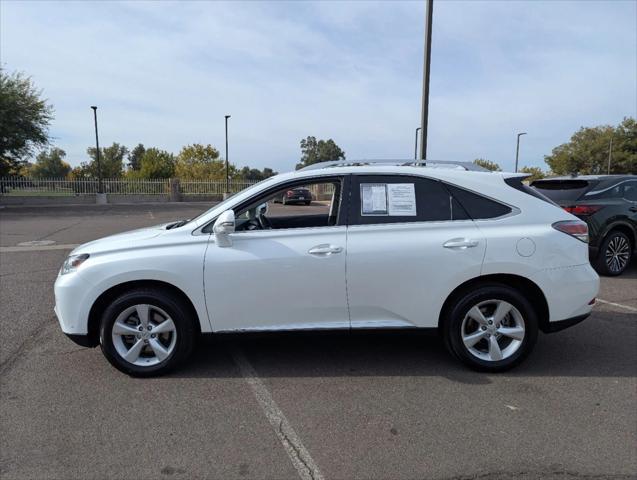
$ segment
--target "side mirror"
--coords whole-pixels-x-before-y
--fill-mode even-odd
[[[235,218],[233,210],[226,210],[217,219],[213,227],[213,231],[216,243],[219,247],[228,247],[232,245],[231,239],[227,236],[235,231]]]

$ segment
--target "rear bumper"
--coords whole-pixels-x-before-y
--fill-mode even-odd
[[[575,325],[581,322],[590,316],[590,312],[585,314],[580,315],[570,318],[558,321],[552,322],[547,323],[545,327],[541,330],[545,333],[554,333],[565,329]]]
[[[543,292],[549,308],[549,317],[546,330],[553,331],[552,323],[567,322],[573,319],[589,315],[593,307],[590,302],[597,296],[599,289],[599,277],[588,262],[581,265],[543,269],[530,278],[540,287]],[[562,328],[556,327],[556,331]]]

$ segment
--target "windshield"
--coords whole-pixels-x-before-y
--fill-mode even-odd
[[[569,202],[573,202],[579,199],[592,185],[591,181],[581,180],[540,180],[532,183],[531,186],[550,199],[558,203]]]

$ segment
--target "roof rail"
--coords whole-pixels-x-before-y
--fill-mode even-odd
[[[488,170],[472,162],[425,160],[371,160],[364,159],[360,160],[340,160],[320,162],[301,168],[302,171],[324,169],[322,168],[355,166],[410,166],[436,168],[450,168],[463,169],[467,171],[488,171]]]

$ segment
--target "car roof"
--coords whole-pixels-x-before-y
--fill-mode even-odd
[[[553,181],[576,180],[596,180],[600,181],[605,180],[620,180],[633,178],[637,178],[637,175],[625,174],[614,174],[612,175],[578,175],[560,176],[540,179],[536,181]]]
[[[516,177],[522,178],[529,175],[509,172],[469,171],[463,169],[443,168],[423,166],[399,165],[373,164],[369,165],[358,165],[334,166],[318,169],[303,169],[280,174],[272,178],[276,178],[281,180],[299,178],[311,178],[321,176],[330,176],[350,174],[357,174],[361,175],[370,174],[403,175],[410,175],[423,176],[443,180],[466,179],[470,178],[491,179],[501,182],[503,178]]]

